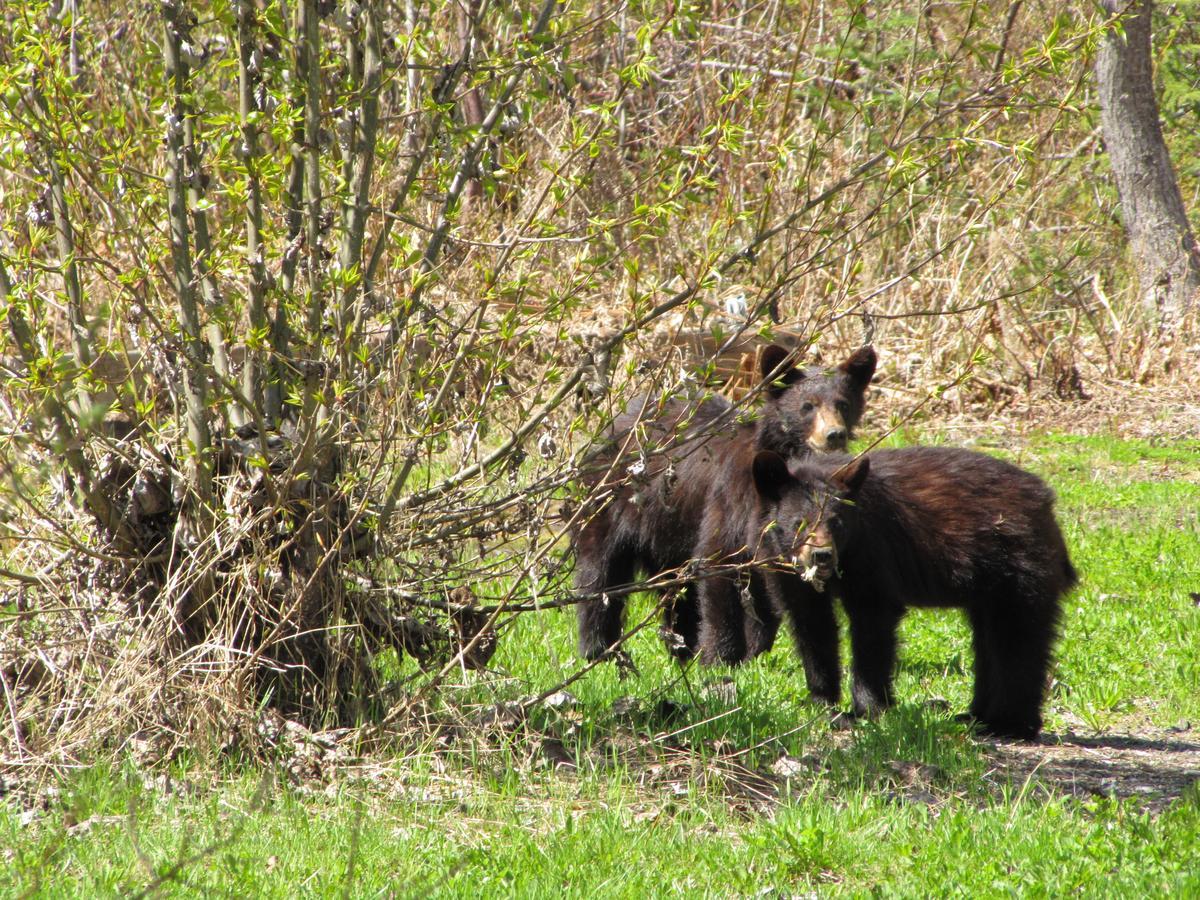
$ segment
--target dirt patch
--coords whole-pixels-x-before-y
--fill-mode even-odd
[[[1071,733],[1046,734],[1036,743],[998,742],[986,753],[994,767],[986,777],[992,781],[1005,781],[1039,786],[1054,794],[1078,798],[1107,797],[1134,800],[1153,813],[1160,812],[1200,782],[1200,734],[1190,727],[1131,734],[1109,734],[1082,736]]]
[[[1187,723],[1169,729],[1139,728],[1128,733],[1079,734],[1072,732],[1044,733],[1037,742],[990,740],[980,743],[988,767],[983,775],[984,795],[936,766],[891,759],[874,774],[883,793],[897,802],[922,804],[935,809],[954,799],[994,797],[1011,794],[1014,785],[1022,795],[1080,799],[1111,798],[1130,802],[1155,816],[1180,799],[1195,794],[1200,801],[1200,732]],[[616,739],[625,768],[638,775],[638,782],[649,796],[684,797],[692,788],[721,798],[739,815],[770,814],[794,789],[811,783],[830,771],[830,752],[854,744],[856,728],[832,730],[800,758],[784,754],[770,762],[747,769],[743,752],[718,742],[701,753],[632,734]]]
[[[854,743],[854,729],[832,731],[827,742],[798,758],[784,753],[769,763],[748,767],[743,752],[719,740],[701,752],[678,744],[670,732],[650,735],[622,726],[578,759],[556,737],[521,727],[511,732],[507,752],[474,736],[470,765],[452,742],[425,754],[421,774],[408,775],[392,754],[358,756],[356,735],[345,731],[312,733],[295,723],[277,722],[281,755],[277,765],[263,772],[268,784],[286,786],[300,796],[336,801],[348,785],[362,790],[370,803],[404,801],[455,810],[485,787],[481,775],[503,780],[509,768],[516,767],[521,778],[577,779],[579,764],[601,771],[618,762],[639,789],[633,808],[638,821],[667,815],[696,796],[719,798],[741,820],[771,814],[795,790],[803,791],[830,770],[829,750]],[[984,793],[931,765],[899,760],[886,761],[876,773],[879,790],[892,801],[938,809],[954,801],[978,802],[1017,789],[1019,796],[1122,799],[1156,816],[1175,802],[1200,791],[1200,732],[1189,726],[1127,734],[1044,734],[1038,742],[990,741],[982,745],[988,767],[983,775]],[[21,783],[11,771],[0,778],[0,794],[21,809],[22,826],[41,818],[62,805],[61,787],[41,781]],[[146,790],[162,793],[204,793],[197,784],[178,782],[152,768],[144,770]],[[533,790],[526,802],[535,807],[554,802]],[[825,787],[835,798],[837,787]]]

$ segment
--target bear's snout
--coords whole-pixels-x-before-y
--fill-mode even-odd
[[[826,432],[825,441],[830,450],[839,449],[845,449],[847,442],[847,431],[845,427],[835,427]]]
[[[826,535],[812,534],[792,557],[792,562],[805,578],[809,580],[817,576],[823,581],[832,576],[836,569],[838,560],[836,547]]]
[[[835,558],[834,552],[832,548],[824,547],[819,547],[812,550],[810,556],[811,563],[819,567],[832,566]]]
[[[835,410],[823,408],[818,409],[808,443],[813,450],[820,452],[840,451],[845,450],[848,442],[848,428],[842,416]]]

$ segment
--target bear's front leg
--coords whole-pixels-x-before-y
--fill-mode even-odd
[[[740,599],[743,610],[743,629],[746,651],[745,660],[753,659],[769,650],[774,644],[780,622],[780,617],[770,599],[764,580],[764,573],[758,570],[752,570],[747,577],[743,578],[740,587]]]
[[[840,702],[840,668],[837,625],[834,613],[832,596],[825,592],[818,592],[795,575],[778,572],[767,572],[762,575],[772,604],[787,617],[794,644],[803,664],[808,689],[814,700],[835,706]]]
[[[680,595],[664,609],[662,633],[669,653],[681,663],[691,660],[696,654],[699,639],[700,617],[699,602],[695,584],[690,582],[683,587]]]
[[[735,665],[746,659],[746,649],[743,626],[744,613],[741,607],[737,577],[735,572],[722,572],[714,567],[709,567],[701,573],[698,589],[700,601],[700,620],[699,641],[700,659],[703,664],[710,665],[721,663]]]
[[[903,608],[884,605],[870,605],[858,602],[856,598],[843,594],[843,603],[849,620],[852,656],[852,687],[853,709],[858,716],[873,716],[894,704],[892,684],[896,662],[897,628],[903,613]]]
[[[621,637],[625,595],[611,596],[604,592],[631,582],[635,572],[635,555],[611,525],[611,510],[604,510],[581,529],[576,545],[575,589],[578,594],[600,594],[599,598],[581,601],[577,606],[579,647],[580,656],[588,660],[598,659]]]

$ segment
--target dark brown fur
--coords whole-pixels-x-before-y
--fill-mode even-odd
[[[867,715],[892,705],[898,624],[908,606],[963,607],[972,626],[976,681],[970,715],[990,734],[1032,739],[1040,730],[1045,689],[1063,596],[1078,580],[1053,512],[1054,494],[1038,477],[1000,460],[970,451],[931,447],[880,451],[859,459],[815,457],[789,469],[775,453],[759,454],[751,464],[758,500],[745,531],[758,560],[791,560],[758,569],[765,595],[790,620],[814,695],[833,703],[838,697],[837,633],[829,607],[833,594],[841,599],[850,623],[854,712]],[[796,574],[807,569],[826,585],[817,591]]]
[[[600,451],[593,455],[586,480],[595,509],[575,537],[576,564],[575,583],[579,593],[604,595],[578,604],[580,653],[591,660],[603,654],[621,637],[624,597],[614,591],[633,582],[639,571],[651,576],[682,568],[693,557],[699,526],[712,489],[731,480],[756,449],[769,448],[789,458],[800,459],[817,450],[842,450],[863,411],[865,390],[874,372],[876,357],[872,347],[859,350],[834,370],[785,368],[787,351],[773,345],[762,353],[763,377],[774,376],[756,421],[738,424],[735,409],[721,398],[710,397],[694,405],[671,399],[656,409],[646,397],[636,401],[614,422]],[[683,660],[692,657],[698,644],[699,616],[694,585],[688,584],[667,614],[665,629],[671,651]],[[769,647],[779,621],[767,608],[763,627],[753,622],[755,653]]]

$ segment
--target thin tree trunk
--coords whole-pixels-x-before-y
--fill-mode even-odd
[[[280,264],[280,296],[271,325],[271,355],[265,400],[267,420],[277,424],[282,418],[284,396],[296,373],[290,363],[291,326],[288,317],[288,302],[295,295],[295,284],[303,237],[303,206],[306,175],[304,140],[304,117],[297,115],[292,134],[288,182],[285,197],[285,217],[288,241]],[[290,80],[292,110],[302,110],[305,105],[305,84],[302,74],[304,66],[303,57],[306,52],[303,42],[298,41],[294,51],[294,71]],[[296,32],[300,33],[301,23],[297,19]]]
[[[211,267],[214,254],[209,230],[205,200],[206,190],[206,177],[201,164],[196,133],[196,111],[190,108],[184,119],[183,147],[186,169],[187,205],[192,221],[192,241],[195,252],[194,266],[199,278],[202,301],[209,321],[204,331],[211,353],[213,369],[222,381],[229,382],[230,369],[224,332],[214,317],[221,305],[221,295]],[[231,416],[227,404],[220,404],[220,414],[227,431],[231,417],[235,425],[245,422],[245,410],[235,403]]]
[[[76,258],[76,242],[66,198],[65,178],[56,156],[56,150],[48,139],[43,144],[61,273],[65,287],[67,320],[71,331],[70,338],[76,366],[83,371],[91,370],[95,358],[92,337],[85,310],[82,285]],[[77,25],[77,8],[73,0],[61,0],[50,5],[51,22],[60,26],[64,14],[70,15],[71,33],[62,35],[62,41],[68,47],[69,71],[72,81],[79,79],[80,69],[74,32]],[[92,406],[92,395],[84,379],[76,379],[73,406],[81,411]],[[33,103],[47,122],[53,119],[40,87],[36,85],[31,92]]]
[[[185,121],[190,111],[185,101],[189,88],[188,67],[182,56],[181,44],[186,33],[186,13],[178,0],[167,0],[162,5],[165,22],[164,59],[168,82],[167,145],[168,170],[167,179],[173,272],[185,353],[182,361],[188,448],[185,476],[188,488],[198,506],[205,506],[211,495],[211,437],[207,417],[207,394],[204,373],[200,370],[206,349],[203,337],[190,248],[188,201],[188,169],[185,150]]]
[[[413,47],[417,35],[418,19],[414,0],[405,0],[405,21],[408,34],[408,47],[404,59],[406,67],[405,90],[405,143],[406,151],[410,158],[416,158],[421,146],[420,135],[418,124],[420,120],[420,99],[421,69],[414,61]]]
[[[302,0],[297,6],[296,38],[298,45],[298,74],[304,90],[304,186],[303,227],[308,286],[305,307],[305,326],[308,357],[303,364],[303,394],[300,418],[300,446],[296,454],[296,470],[303,473],[317,472],[323,482],[330,459],[328,419],[328,397],[324,389],[331,381],[321,364],[327,288],[323,274],[321,239],[322,233],[322,184],[320,168],[321,142],[321,45],[318,0]]]
[[[260,64],[256,55],[257,5],[253,0],[239,0],[237,6],[238,24],[239,80],[239,117],[242,139],[241,151],[245,161],[247,182],[246,251],[250,274],[248,288],[248,313],[250,333],[246,341],[242,375],[243,392],[255,408],[263,409],[264,396],[262,380],[262,346],[268,339],[269,325],[266,308],[267,277],[262,248],[262,206],[261,187],[258,168],[260,155],[257,123],[253,120],[259,108],[254,90],[259,83],[258,72]]]
[[[368,296],[372,295],[379,267],[386,249],[392,227],[402,209],[426,159],[437,141],[443,119],[439,116],[433,116],[423,140],[418,131],[420,106],[419,97],[419,69],[410,63],[406,142],[412,151],[407,171],[400,187],[395,193],[387,211],[381,222],[363,277],[363,291]],[[460,56],[439,81],[432,94],[432,102],[436,107],[448,103],[453,95],[459,80],[466,71],[468,61]],[[415,35],[415,11],[411,19],[410,37]]]
[[[204,348],[191,254],[187,188],[188,175],[185,151],[185,122],[188,112],[184,99],[188,90],[189,73],[181,51],[185,14],[177,0],[170,0],[162,6],[166,18],[164,50],[167,77],[170,85],[167,130],[168,166],[167,180],[173,273],[179,306],[180,322],[187,354],[183,367],[188,437],[195,474],[206,467],[206,459],[211,441],[206,415],[207,401],[205,379],[196,369],[195,362],[204,358]],[[207,479],[196,479],[191,486],[202,494],[207,492]]]
[[[62,172],[55,157],[53,148],[46,146],[46,155],[53,217],[60,260],[60,267],[66,291],[68,321],[71,333],[71,342],[76,364],[82,370],[90,370],[94,360],[91,335],[84,307],[83,291],[75,255],[75,239],[65,195],[65,184]],[[81,409],[92,406],[92,396],[86,385],[86,379],[77,382],[75,395]]]
[[[298,71],[304,87],[304,145],[305,163],[304,222],[305,245],[309,291],[306,307],[308,335],[310,340],[319,342],[324,310],[321,281],[321,250],[320,245],[322,196],[319,164],[321,132],[320,123],[320,36],[317,0],[302,0],[298,5],[297,39],[300,43],[299,61],[303,67]]]
[[[1138,271],[1142,303],[1164,330],[1175,330],[1194,307],[1200,290],[1200,258],[1162,132],[1154,89],[1151,53],[1151,0],[1135,0],[1120,21],[1124,35],[1111,25],[1105,35],[1095,63],[1103,132],[1119,194],[1124,222]],[[1128,7],[1117,0],[1102,0],[1106,10],[1114,16]]]
[[[458,32],[461,58],[469,61],[473,58],[477,40],[478,21],[482,0],[458,0]],[[481,94],[477,85],[472,85],[465,92],[460,103],[460,110],[464,124],[470,128],[476,128],[484,122],[484,112]],[[477,171],[472,173],[466,185],[463,200],[464,209],[468,208],[483,197],[483,186]]]
[[[382,43],[378,4],[371,0],[361,7],[361,40],[350,40],[351,69],[358,75],[354,82],[359,90],[359,103],[350,122],[345,167],[345,178],[349,193],[343,207],[343,229],[339,255],[339,265],[344,277],[339,315],[339,349],[343,363],[343,375],[347,374],[357,344],[355,307],[362,290],[362,255],[367,223],[379,120],[379,95],[382,79]],[[357,275],[352,278],[348,275],[353,271]]]

